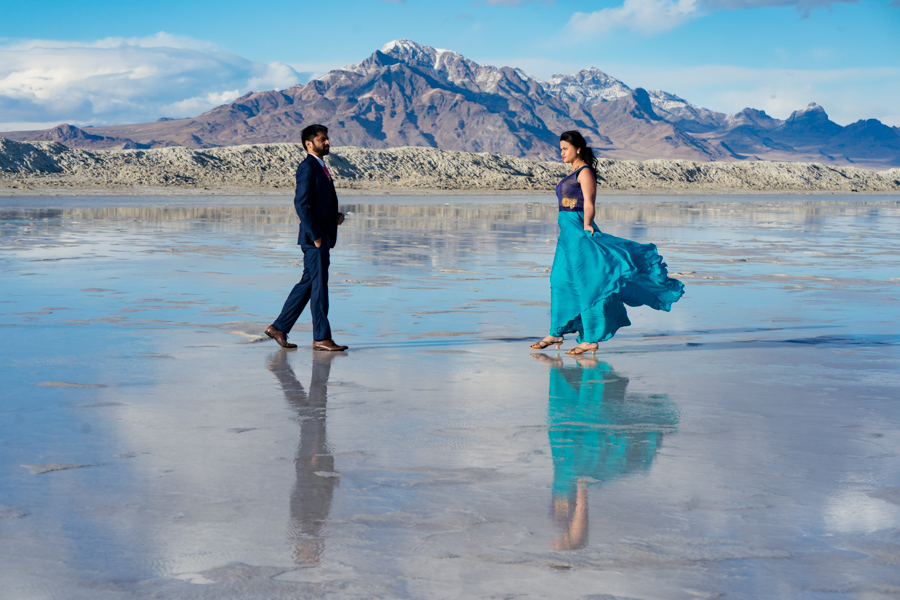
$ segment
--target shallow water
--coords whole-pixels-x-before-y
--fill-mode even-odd
[[[288,200],[273,198],[9,198],[0,200],[0,259],[3,392],[0,411],[0,598],[492,598],[873,598],[900,594],[896,549],[900,532],[900,239],[900,204],[895,197],[617,197],[605,199],[596,220],[607,233],[656,244],[688,292],[668,313],[629,309],[632,322],[592,358],[574,359],[554,349],[533,355],[527,346],[548,327],[549,273],[556,237],[554,208],[536,196],[350,197],[343,202],[348,218],[331,261],[332,322],[336,341],[352,346],[347,354],[311,354],[309,317],[303,315],[291,337],[302,348],[285,352],[261,335],[301,273],[295,218]]]

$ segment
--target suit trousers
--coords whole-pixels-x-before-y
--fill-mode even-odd
[[[301,245],[304,255],[304,270],[300,281],[294,286],[285,302],[280,315],[273,324],[276,329],[287,334],[293,327],[305,307],[309,303],[312,319],[314,340],[319,341],[332,339],[332,333],[327,316],[329,307],[328,292],[328,270],[330,262],[330,250],[327,244],[327,240],[323,240],[322,246],[317,248],[313,245]]]

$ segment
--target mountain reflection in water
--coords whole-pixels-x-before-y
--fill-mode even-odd
[[[719,198],[641,203],[634,199],[604,197],[596,208],[595,220],[599,223],[661,224],[678,226],[732,223],[749,224],[772,221],[809,224],[819,222],[827,216],[877,219],[879,215],[895,215],[900,208],[898,201],[879,197],[858,199],[848,203],[846,198],[779,199],[778,203],[768,202],[762,197],[724,196]],[[282,201],[263,204],[216,204],[212,199],[206,204],[160,206],[152,204],[135,204],[133,200],[110,206],[0,206],[0,223],[28,222],[32,226],[78,221],[107,221],[121,225],[130,221],[137,222],[187,226],[191,223],[237,223],[253,225],[297,225],[297,216],[289,196]],[[460,229],[494,229],[498,223],[556,222],[557,205],[552,190],[545,195],[534,194],[534,201],[510,203],[486,197],[477,203],[459,203],[458,197],[429,198],[420,204],[356,203],[352,197],[341,202],[341,209],[354,217],[347,226],[453,231]]]
[[[532,355],[549,366],[548,430],[554,469],[551,514],[556,526],[553,549],[564,550],[583,548],[588,544],[588,486],[603,484],[630,475],[647,472],[666,433],[675,433],[678,421],[678,408],[664,395],[627,394],[628,378],[616,373],[609,364],[582,356],[574,366],[565,365],[560,359],[537,353]]]

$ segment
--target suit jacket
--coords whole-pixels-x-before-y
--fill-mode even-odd
[[[322,238],[322,243],[331,249],[335,246],[337,234],[338,202],[334,186],[325,173],[323,168],[312,154],[308,154],[305,160],[301,162],[297,170],[294,204],[301,223],[298,238],[298,245],[312,245],[316,239]]]

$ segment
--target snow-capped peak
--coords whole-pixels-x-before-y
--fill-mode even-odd
[[[591,67],[570,75],[553,75],[547,83],[543,83],[545,90],[552,95],[588,105],[596,104],[631,95],[632,91],[629,87],[619,80],[606,74],[595,67]]]
[[[484,92],[493,93],[506,76],[495,66],[478,64],[454,51],[435,48],[406,39],[399,39],[386,43],[381,49],[381,53],[408,65],[430,69],[444,77],[451,83],[468,88],[476,88]],[[345,67],[342,71],[349,71],[364,75],[375,72],[382,67],[378,61],[372,62],[372,57],[366,61]],[[515,73],[523,80],[540,81],[515,68]]]
[[[667,104],[680,107],[685,105],[694,106],[682,98],[674,94],[660,90],[648,90],[648,93],[652,100],[654,100],[654,104],[657,104],[665,108]]]
[[[441,54],[449,52],[456,55],[456,53],[449,50],[430,47],[405,38],[394,40],[383,45],[381,52],[385,54],[413,54],[426,55]]]
[[[811,102],[804,108],[794,111],[787,120],[790,121],[794,121],[798,119],[829,119],[823,107],[814,102]]]
[[[450,50],[435,48],[404,38],[385,43],[380,52],[408,62],[430,65],[433,69],[438,69],[441,63],[450,60],[466,60],[463,56]]]

